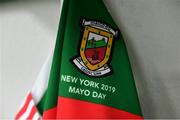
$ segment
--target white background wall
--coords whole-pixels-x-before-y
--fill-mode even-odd
[[[122,32],[126,42],[138,90],[140,101],[145,118],[180,118],[180,46],[180,0],[108,0],[104,0],[115,20]],[[60,4],[60,0],[6,0],[6,2],[0,2],[0,34],[1,56],[0,66],[2,75],[0,83],[0,119],[9,119],[13,117],[26,93],[31,87],[44,61],[54,44],[56,37],[59,18]]]
[[[56,38],[57,31],[59,19],[60,3],[58,0],[45,1],[43,0],[25,0],[19,1],[13,0],[8,2],[0,3],[0,19],[1,21],[0,26],[2,53],[1,58],[2,56],[2,83],[1,81],[2,88],[0,91],[2,91],[0,98],[2,100],[0,108],[1,109],[0,114],[0,119],[4,118],[10,118],[14,117],[14,115],[28,90],[31,88],[37,76],[40,69],[53,46]]]

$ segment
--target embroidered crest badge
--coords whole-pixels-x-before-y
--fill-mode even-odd
[[[107,74],[111,72],[111,69],[109,65],[108,64],[109,58],[110,60],[112,47],[114,36],[115,38],[118,34],[118,31],[113,30],[111,27],[105,24],[98,21],[87,21],[84,19],[83,18],[82,25],[84,28],[84,32],[81,41],[80,50],[79,48],[80,56],[80,57],[75,58],[73,61],[74,64],[83,72],[87,75],[92,76],[102,76]]]

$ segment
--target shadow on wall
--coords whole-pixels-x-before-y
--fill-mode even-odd
[[[158,81],[157,82],[157,86],[150,82],[148,82],[148,80],[150,81],[149,77],[147,75],[148,71],[144,68],[144,63],[141,61],[140,60],[142,56],[139,56],[139,54],[136,47],[133,43],[133,38],[130,37],[130,35],[128,35],[128,31],[126,31],[126,29],[121,30],[123,31],[121,31],[127,47],[130,60],[134,75],[136,85],[140,102],[144,118],[151,119],[160,119],[164,118],[169,119],[176,116],[174,112],[173,113],[174,109],[171,103],[172,102],[169,95],[168,90],[164,84],[163,79],[164,78],[159,78],[160,76],[159,71],[155,64],[151,63],[149,65],[153,66],[154,69],[153,70],[151,74],[153,74],[153,78],[150,78]],[[165,106],[166,110],[164,109],[162,113],[161,113],[160,109],[159,111],[160,106]],[[119,27],[120,28],[125,28],[121,23],[120,21],[118,25]],[[160,103],[158,107],[157,103]]]

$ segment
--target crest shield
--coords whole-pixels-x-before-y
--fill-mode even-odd
[[[108,62],[111,56],[111,50],[114,37],[115,38],[117,38],[118,33],[119,32],[115,30],[110,26],[101,22],[97,21],[88,21],[84,19],[83,18],[82,25],[84,29],[84,31],[81,40],[81,44],[79,50],[79,52],[80,56],[73,59],[73,63],[75,64],[78,69],[84,73],[89,76],[97,77],[101,76],[106,75],[109,73],[111,73],[111,68]]]
[[[108,61],[110,57],[111,50],[113,39],[113,34],[109,32],[105,31],[101,29],[95,28],[90,26],[86,26],[84,30],[84,32],[81,43],[80,51],[80,55],[84,64],[88,69],[92,70],[96,70],[100,68],[105,65]]]

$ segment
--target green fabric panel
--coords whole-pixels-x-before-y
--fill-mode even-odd
[[[102,92],[102,93],[105,91],[95,89],[95,88],[84,86],[77,84],[64,82],[60,82],[59,89],[59,95],[61,96],[73,98],[91,102],[95,103],[102,104],[127,111],[135,114],[142,115],[137,95],[133,77],[128,57],[126,49],[125,44],[121,35],[120,35],[119,39],[114,40],[113,48],[112,53],[112,57],[110,63],[111,67],[112,65],[113,74],[106,77],[95,78],[93,77],[89,77],[78,70],[78,68],[74,66],[71,59],[75,56],[79,55],[79,48],[81,40],[81,37],[83,33],[83,28],[79,26],[80,21],[83,17],[87,19],[91,19],[101,21],[110,24],[113,28],[117,28],[117,27],[112,18],[108,12],[102,0],[69,0],[69,3],[66,28],[64,34],[64,41],[62,55],[62,59],[60,75],[68,75],[92,81],[111,86],[115,86],[116,90],[116,93],[105,92],[107,96],[106,100],[99,99],[87,96],[80,95],[74,94],[68,92],[70,86],[86,90]]]

